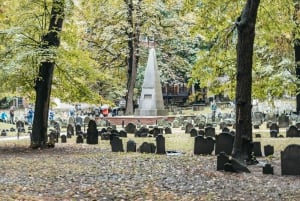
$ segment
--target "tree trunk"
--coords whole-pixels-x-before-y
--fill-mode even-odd
[[[238,33],[237,54],[237,65],[236,82],[237,80],[236,89],[236,133],[233,150],[232,156],[236,158],[242,162],[249,157],[249,154],[252,150],[251,146],[252,138],[252,123],[251,112],[252,106],[251,101],[252,79],[252,65],[253,49],[255,34],[255,27],[257,12],[260,0],[247,0],[246,6],[244,8],[241,15],[237,20],[236,24]]]
[[[47,137],[48,119],[49,106],[50,100],[52,81],[55,64],[54,58],[48,58],[40,64],[38,79],[36,79],[35,86],[36,95],[35,106],[35,111],[32,130],[31,141],[31,148],[35,148],[44,147],[48,141]],[[42,39],[42,48],[46,51],[54,51],[50,49],[59,47],[60,43],[60,39],[58,33],[61,32],[63,22],[64,14],[64,8],[65,4],[63,0],[53,0],[49,27],[48,29],[48,33],[45,34]]]
[[[296,75],[299,80],[300,78],[300,40],[299,38],[295,38],[294,41],[294,49],[295,55],[296,71]],[[296,24],[296,29],[299,29],[299,24],[297,24],[298,20],[300,20],[298,17],[300,10],[300,5],[299,1],[295,1],[295,7],[293,19]],[[300,111],[300,85],[298,84],[297,88],[296,103],[296,110],[299,115]],[[294,35],[296,35],[295,33]]]
[[[134,111],[134,91],[137,75],[137,69],[139,57],[138,58],[139,46],[140,25],[137,21],[135,24],[133,14],[134,9],[133,2],[132,0],[125,0],[126,4],[128,7],[128,23],[130,27],[130,31],[128,33],[128,40],[129,54],[127,58],[128,71],[127,74],[127,86],[126,103],[126,107],[125,114],[128,115],[133,115]],[[139,0],[136,9],[138,14],[139,13],[141,8],[140,6],[141,0]]]

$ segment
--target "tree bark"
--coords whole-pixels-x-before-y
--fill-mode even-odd
[[[137,75],[137,69],[139,57],[138,55],[139,51],[139,41],[140,29],[140,25],[137,18],[135,23],[134,20],[134,16],[133,18],[134,12],[134,8],[133,1],[131,0],[125,0],[125,2],[128,7],[128,12],[127,20],[130,27],[129,31],[128,32],[128,42],[129,54],[127,57],[127,64],[128,68],[127,75],[127,88],[126,101],[126,105],[125,114],[128,115],[133,115],[134,111],[134,91]],[[136,12],[139,13],[141,8],[140,5],[142,0],[139,0],[136,8]]]
[[[237,54],[236,93],[236,133],[233,150],[232,156],[236,158],[242,162],[248,158],[249,154],[252,150],[250,145],[252,141],[252,120],[251,116],[252,110],[251,98],[252,82],[252,65],[253,49],[255,34],[255,28],[257,13],[260,1],[261,0],[247,0],[246,6],[244,8],[241,15],[237,20],[236,24],[238,33]]]
[[[300,78],[300,38],[295,38],[294,41],[294,47],[295,57],[296,71],[296,75],[299,80]],[[298,17],[300,10],[300,5],[299,1],[294,1],[295,3],[295,7],[293,19],[296,24],[296,29],[299,29],[299,21]],[[296,102],[296,110],[299,115],[300,111],[300,86],[299,83],[297,87]],[[294,34],[295,36],[295,33]]]
[[[35,102],[35,111],[32,130],[31,141],[31,148],[42,148],[46,146],[48,141],[47,137],[48,119],[49,106],[51,93],[51,89],[54,69],[55,65],[55,59],[54,61],[55,54],[50,52],[55,48],[59,47],[60,41],[59,32],[61,32],[64,16],[64,8],[65,4],[63,0],[53,0],[52,5],[51,14],[48,31],[43,37],[41,46],[45,51],[49,51],[53,58],[48,58],[40,64],[38,77],[35,82],[36,99]]]

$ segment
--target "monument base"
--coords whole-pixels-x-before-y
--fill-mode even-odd
[[[148,109],[150,110],[144,109],[138,109],[135,111],[135,115],[140,116],[167,116],[168,114],[168,110],[166,109]]]

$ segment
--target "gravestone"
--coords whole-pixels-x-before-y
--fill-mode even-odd
[[[127,132],[124,130],[120,130],[119,132],[119,136],[125,138],[127,138]]]
[[[220,152],[217,157],[217,169],[218,171],[223,170],[224,170],[224,165],[230,162],[229,157],[225,152]]]
[[[74,126],[75,126],[75,121],[74,117],[69,117],[68,122],[68,124],[70,124]]]
[[[205,136],[208,137],[215,137],[215,128],[211,126],[207,127],[205,129]]]
[[[296,122],[295,127],[296,125],[297,129],[300,129],[300,122]]]
[[[278,124],[279,128],[287,128],[289,125],[289,117],[287,115],[283,114],[279,116],[278,119]]]
[[[143,142],[139,148],[139,152],[142,153],[155,153],[156,148],[154,144],[153,143]]]
[[[82,134],[81,125],[77,124],[76,123],[75,130],[76,135]]]
[[[230,133],[230,129],[228,127],[224,127],[222,130],[223,133]]]
[[[265,157],[270,156],[274,154],[274,147],[270,145],[265,145],[264,148],[264,156],[267,156]]]
[[[198,134],[198,132],[196,128],[192,128],[190,132],[190,136],[192,137],[196,137]]]
[[[188,122],[187,121],[185,128],[185,132],[186,134],[191,132],[192,128],[194,128],[193,124]]]
[[[166,154],[165,145],[165,137],[164,139],[163,135],[158,135],[156,138],[156,154]]]
[[[227,127],[227,126],[226,122],[223,122],[223,121],[219,123],[219,129],[222,130],[223,128]]]
[[[135,132],[135,137],[147,137],[149,132],[149,129],[146,127],[145,126],[141,127],[138,131]]]
[[[225,152],[227,155],[231,155],[233,147],[234,140],[234,136],[228,133],[222,133],[216,136],[215,152],[215,155],[217,155],[221,153],[221,152]]]
[[[89,124],[90,118],[91,117],[85,116],[87,117],[84,117],[83,121],[84,131],[85,133],[85,129],[88,124]]]
[[[20,133],[25,132],[25,123],[22,121],[18,120],[16,123],[16,128],[19,134]]]
[[[164,106],[160,77],[156,59],[156,55],[154,47],[149,50],[149,54],[147,66],[145,70],[144,79],[139,103],[139,107],[136,111],[136,114],[140,116],[165,116],[168,114],[168,110],[165,109]]]
[[[125,128],[125,131],[128,133],[135,133],[137,130],[136,125],[133,123],[128,123]]]
[[[270,129],[270,136],[273,137],[277,137],[277,135],[279,132],[279,128],[277,124],[273,122],[272,124],[271,122]]]
[[[165,127],[165,134],[172,134],[172,129],[169,127]]]
[[[284,150],[285,151],[281,151],[281,167],[282,175],[300,175],[300,145],[294,144],[290,144],[292,145],[288,145]]]
[[[273,168],[274,167],[270,165],[272,164],[265,164],[265,166],[263,168],[263,174],[272,174],[273,176],[274,173]]]
[[[201,130],[198,130],[198,135],[200,135],[205,136],[205,132],[202,128]]]
[[[136,145],[135,141],[131,140],[130,139],[127,143],[127,147],[126,148],[127,152],[136,152]]]
[[[76,138],[76,143],[84,143],[84,140],[83,135],[79,134]]]
[[[286,137],[300,137],[300,132],[296,126],[291,125],[287,130],[286,133]]]
[[[200,155],[200,154],[204,155],[208,155],[212,154],[213,150],[214,150],[214,146],[215,142],[213,138],[211,137],[206,137],[199,135],[195,137],[194,148],[194,154],[196,155]]]
[[[98,132],[96,122],[94,120],[90,120],[88,125],[87,132],[87,144],[98,144]]]
[[[174,119],[173,123],[172,121],[172,128],[179,128],[180,126],[180,124],[178,120],[177,119]]]
[[[261,143],[259,142],[253,142],[253,150],[254,156],[261,157],[262,155],[261,147]]]
[[[120,137],[115,136],[111,136],[110,143],[112,151],[113,152],[124,152],[123,146],[122,139],[118,138]]]
[[[256,139],[257,138],[261,138],[261,134],[255,134]]]
[[[66,143],[67,141],[67,136],[65,135],[61,135],[61,143]]]
[[[74,135],[74,128],[72,124],[68,124],[67,129],[67,137],[70,138],[72,138],[70,137]]]

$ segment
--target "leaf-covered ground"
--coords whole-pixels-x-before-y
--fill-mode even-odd
[[[216,171],[216,156],[195,156],[189,153],[179,156],[171,156],[151,154],[131,153],[112,153],[109,146],[109,141],[103,141],[98,145],[93,145],[69,143],[64,144],[58,143],[54,149],[30,150],[25,146],[8,144],[0,148],[0,200],[60,200],[146,200],[180,200],[184,201],[203,200],[300,200],[300,178],[296,176],[281,176],[279,152],[277,152],[272,161],[275,173],[274,175],[263,175],[261,166],[249,166],[251,173],[232,173]],[[259,158],[260,161],[266,161],[266,158]]]

